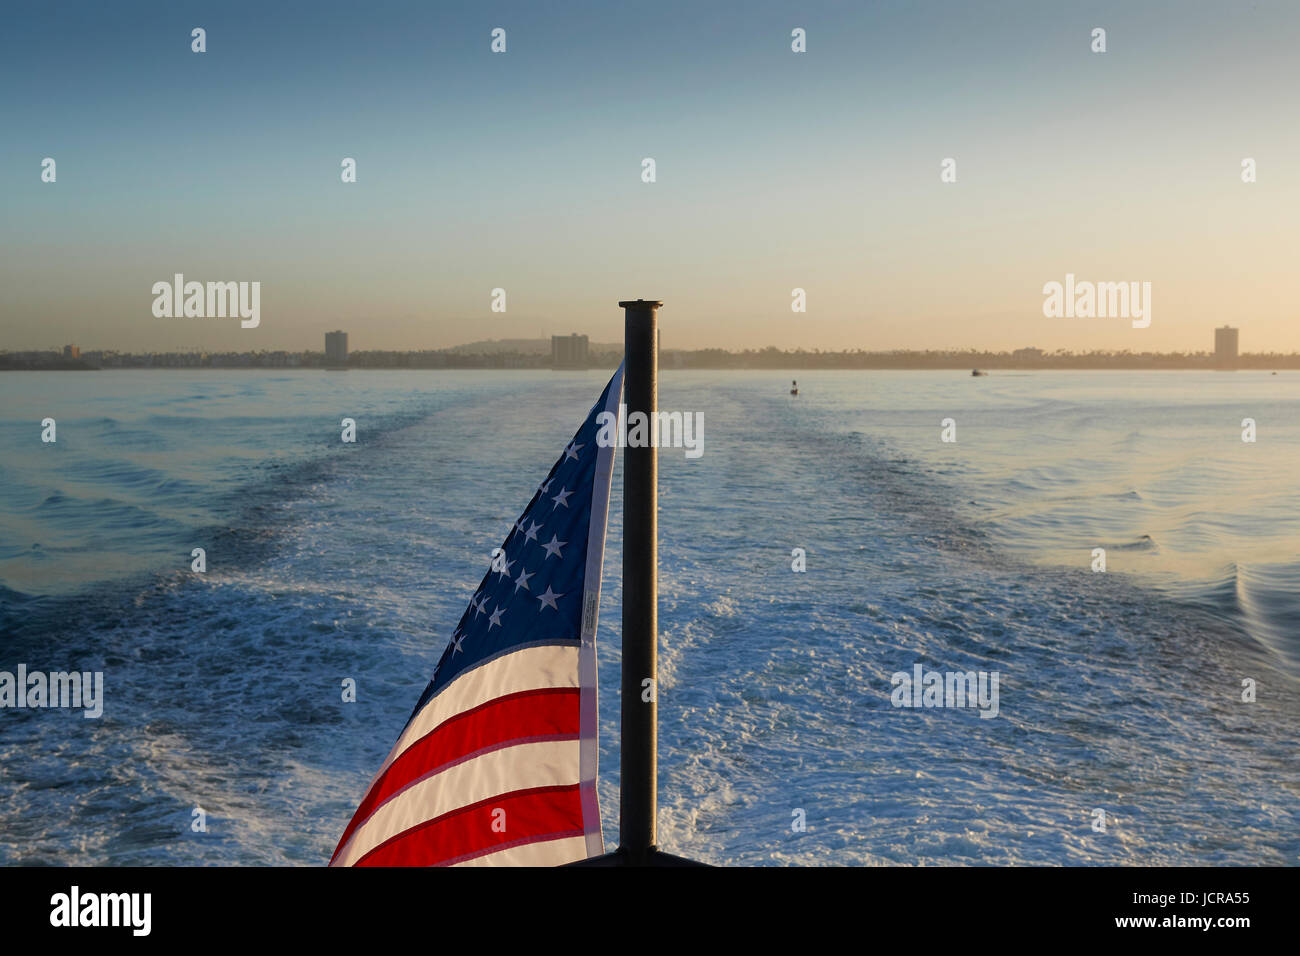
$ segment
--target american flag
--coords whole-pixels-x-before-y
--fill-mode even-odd
[[[597,682],[595,638],[614,448],[597,445],[598,415],[608,411],[617,423],[623,375],[620,367],[511,530],[470,602],[416,707],[341,838],[330,866],[557,865],[601,854],[603,847],[595,784],[597,767]]]

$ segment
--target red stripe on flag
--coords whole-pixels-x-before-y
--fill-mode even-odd
[[[407,830],[368,852],[357,861],[356,866],[430,866],[458,862],[496,850],[548,838],[555,839],[584,834],[580,784],[535,788],[500,795],[451,812]]]
[[[378,807],[407,787],[466,758],[513,741],[576,738],[580,731],[580,689],[561,687],[524,691],[498,698],[450,718],[411,745],[391,764],[365,797],[338,843],[334,856],[344,847],[355,830],[369,818]]]

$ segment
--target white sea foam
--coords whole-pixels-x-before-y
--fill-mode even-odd
[[[799,405],[783,400],[782,379],[755,373],[669,373],[660,381],[663,406],[708,410],[711,452],[699,462],[661,455],[660,833],[665,849],[719,863],[1293,863],[1297,857],[1296,681],[1284,640],[1296,633],[1298,582],[1281,546],[1300,537],[1287,483],[1296,472],[1300,390],[1292,377],[1080,373],[980,379],[933,373],[829,373],[802,379]],[[53,645],[84,669],[103,670],[111,699],[100,722],[56,712],[0,714],[0,863],[323,863],[417,697],[495,546],[602,385],[600,375],[349,373],[345,389],[317,373],[27,375],[22,393],[0,378],[0,469],[14,491],[0,514],[0,621],[13,662]],[[602,799],[608,844],[617,844],[620,514],[614,507],[601,628]],[[890,675],[918,663],[937,670],[1000,672],[999,719],[968,710],[892,708]],[[1246,403],[1271,430],[1246,452],[1215,437],[1218,418]],[[59,461],[30,453],[30,422],[59,417]],[[359,444],[340,450],[336,423],[345,413],[362,424]],[[1271,690],[1248,706],[1233,697],[1243,673]],[[1112,549],[1106,575],[1086,568],[1093,543]],[[939,443],[939,419],[957,418],[960,442]],[[189,549],[207,548],[208,572],[189,572]],[[208,833],[190,831],[193,807],[208,811]],[[342,678],[356,678],[357,703],[341,703]],[[808,571],[790,571],[794,546],[807,549]],[[1112,820],[1105,835],[1089,827],[1097,806]],[[67,571],[44,551],[82,557]]]

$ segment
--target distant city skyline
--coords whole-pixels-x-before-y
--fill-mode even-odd
[[[298,350],[129,352],[113,350],[87,350],[84,357],[76,344],[36,351],[0,351],[0,370],[83,370],[89,368],[388,368],[431,369],[493,368],[576,370],[616,366],[622,355],[622,343],[591,343],[586,334],[573,333],[537,339],[480,340],[446,349],[405,350],[361,349],[349,352],[347,331],[335,330],[324,334],[324,351]],[[661,355],[664,368],[917,369],[949,369],[975,364],[984,368],[1059,369],[1300,369],[1300,352],[1238,352],[1238,328],[1225,325],[1214,329],[1213,349],[1191,351],[1047,350],[1029,345],[1013,350],[782,350],[773,346],[692,350],[664,348]]]
[[[476,338],[585,333],[594,341],[621,340],[620,299],[658,297],[664,348],[934,349],[1204,350],[1211,330],[1227,323],[1247,330],[1250,351],[1300,351],[1300,286],[1293,277],[1300,240],[1300,129],[1295,125],[1300,6],[1273,0],[1238,9],[1208,0],[1092,3],[1083,11],[1023,0],[990,3],[662,3],[647,7],[572,2],[561,16],[530,2],[491,7],[324,1],[303,13],[240,0],[209,9],[127,2],[102,8],[25,5],[13,8],[0,41],[0,78],[8,89],[0,154],[0,347],[18,351],[76,342],[84,349],[249,351],[297,349],[340,327],[372,349],[438,349]],[[193,280],[260,283],[260,322],[252,329],[231,318],[155,318],[152,288],[180,273]],[[1047,318],[1043,287],[1070,275],[1091,283],[1150,283],[1150,327],[1136,329],[1124,318]],[[490,52],[490,32],[507,30],[507,52]],[[206,52],[191,52],[190,30],[206,29]],[[806,30],[807,52],[791,51],[792,29]],[[1093,29],[1107,30],[1107,52],[1092,51]],[[55,182],[41,181],[45,158],[58,162]],[[645,159],[655,160],[655,182],[642,181]]]
[[[404,352],[412,354],[435,351],[464,351],[490,345],[489,352],[519,350],[550,353],[555,364],[560,367],[584,367],[589,349],[594,352],[622,349],[621,342],[593,342],[589,335],[580,333],[561,335],[496,339],[478,339],[436,349],[369,347],[349,350],[349,333],[342,329],[324,333],[324,347],[319,350],[306,343],[302,348],[213,350],[198,346],[135,350],[97,346],[85,347],[77,343],[44,346],[33,349],[8,349],[0,345],[0,353],[41,352],[61,353],[64,358],[77,358],[83,350],[89,353],[157,354],[207,353],[220,354],[255,354],[261,352],[296,354],[322,354],[330,364],[345,364],[350,352]],[[1220,362],[1231,362],[1240,354],[1300,354],[1300,349],[1290,353],[1279,350],[1259,349],[1242,353],[1239,349],[1240,327],[1225,325],[1213,329],[1213,341],[1204,348],[1159,350],[1131,349],[1126,351],[1168,355],[1213,354]],[[1102,349],[1080,350],[1060,348],[1053,350],[1025,345],[1012,349],[979,349],[972,347],[953,347],[934,349],[809,349],[799,346],[784,351],[803,351],[837,353],[859,351],[878,354],[890,352],[986,352],[1032,358],[1057,352],[1084,354],[1091,352],[1124,351]],[[663,344],[664,352],[718,350],[739,354],[750,351],[780,347],[770,343],[758,345],[752,342],[742,347],[706,347],[702,349],[683,349]]]

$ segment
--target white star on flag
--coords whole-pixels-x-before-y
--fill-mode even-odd
[[[553,609],[558,610],[556,603],[556,599],[563,597],[565,595],[554,593],[549,585],[545,592],[537,598],[543,607],[548,606]],[[539,613],[541,608],[539,606]]]

